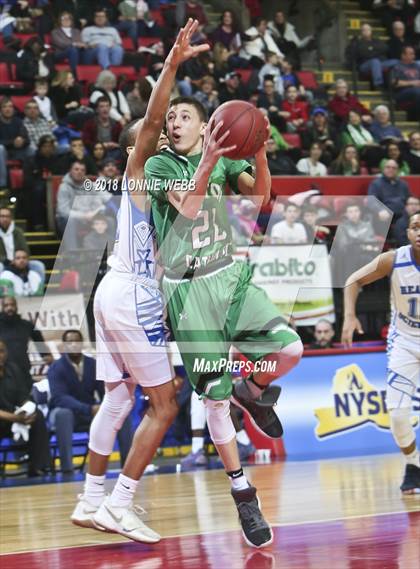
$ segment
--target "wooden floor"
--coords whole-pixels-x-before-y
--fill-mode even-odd
[[[217,470],[145,476],[138,492],[138,502],[148,511],[147,518],[149,525],[167,539],[152,547],[136,544],[120,537],[75,527],[68,521],[78,493],[82,491],[82,482],[76,482],[7,488],[0,490],[0,552],[7,555],[0,560],[0,567],[17,569],[21,568],[83,567],[112,569],[129,567],[133,569],[201,568],[233,569],[241,567],[260,569],[303,567],[333,569],[384,568],[418,569],[420,565],[420,514],[420,495],[403,497],[399,490],[403,466],[398,454],[307,462],[287,462],[252,466],[246,469],[248,477],[258,489],[266,518],[276,527],[274,544],[261,553],[251,550],[242,540],[227,478],[222,470]],[[390,542],[394,545],[395,554],[389,555]],[[107,482],[109,491],[115,483],[114,479]],[[125,560],[122,565],[109,560]],[[375,565],[376,555],[381,564]],[[171,558],[171,551],[179,553]],[[331,554],[337,559],[331,563]],[[302,546],[306,552],[303,560]]]

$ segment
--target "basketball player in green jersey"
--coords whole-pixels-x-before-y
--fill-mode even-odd
[[[167,112],[166,125],[170,148],[149,159],[145,166],[145,174],[148,179],[160,258],[165,270],[163,288],[174,333],[189,379],[197,393],[204,398],[209,430],[232,484],[232,495],[237,506],[245,540],[254,547],[263,547],[272,542],[272,530],[261,514],[255,488],[249,485],[240,465],[234,427],[229,412],[230,398],[252,416],[258,428],[273,439],[282,435],[282,426],[273,408],[281,389],[268,384],[285,374],[299,362],[303,348],[299,336],[290,328],[262,289],[251,284],[251,271],[245,263],[233,261],[231,232],[224,197],[227,184],[235,192],[245,195],[260,205],[269,201],[271,182],[264,146],[256,155],[255,179],[249,162],[229,160],[223,156],[235,147],[224,148],[223,144],[230,131],[220,136],[221,122],[211,131],[207,128],[205,109],[193,98],[181,97],[172,101]],[[232,389],[232,379],[228,368],[229,350],[232,345],[255,363],[254,373]],[[174,191],[181,188],[189,181],[188,191]],[[261,371],[269,364],[269,371]]]

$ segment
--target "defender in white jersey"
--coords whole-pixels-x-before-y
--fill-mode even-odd
[[[391,277],[391,298],[392,314],[388,337],[388,364],[387,405],[391,421],[391,429],[395,440],[406,459],[406,469],[401,489],[404,494],[420,493],[420,462],[415,433],[411,423],[411,415],[413,398],[420,385],[420,211],[409,216],[407,234],[410,244],[396,250],[384,253],[351,275],[347,280],[344,295],[344,304],[345,314],[341,341],[347,346],[351,345],[354,331],[362,333],[362,327],[355,314],[355,310],[358,293],[361,287],[387,276]]]
[[[153,457],[165,433],[174,419],[178,410],[171,366],[167,355],[162,313],[163,305],[155,276],[153,229],[149,216],[148,198],[144,181],[144,163],[157,151],[171,92],[179,65],[186,60],[210,48],[207,44],[191,46],[190,41],[199,23],[190,19],[180,31],[153,90],[144,119],[131,123],[125,127],[120,138],[120,147],[129,154],[118,218],[118,230],[115,248],[109,262],[111,268],[98,287],[94,303],[97,356],[97,379],[105,381],[105,394],[102,404],[91,425],[89,448],[89,465],[84,490],[71,517],[73,523],[80,526],[118,533],[136,541],[153,543],[161,539],[159,535],[145,525],[140,516],[140,509],[132,505],[138,481]],[[149,398],[149,408],[134,436],[134,440],[123,469],[110,496],[106,498],[104,484],[109,457],[113,449],[116,434],[133,406],[135,386],[141,384],[144,394]]]

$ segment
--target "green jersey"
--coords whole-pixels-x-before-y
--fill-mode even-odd
[[[251,165],[245,160],[235,161],[222,157],[215,166],[209,178],[207,192],[199,212],[195,220],[184,218],[168,200],[168,192],[180,188],[179,182],[193,178],[202,154],[185,157],[178,155],[170,150],[165,150],[158,155],[149,158],[145,166],[145,177],[149,181],[147,188],[151,198],[153,219],[156,230],[160,253],[165,267],[180,276],[187,272],[202,268],[231,255],[233,249],[230,224],[224,196],[227,183],[234,192],[238,193],[237,183],[239,175],[243,172],[252,173]]]

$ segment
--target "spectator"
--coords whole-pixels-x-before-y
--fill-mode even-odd
[[[37,408],[29,415],[18,411],[30,398],[31,387],[28,383],[24,373],[8,359],[8,352],[4,341],[0,340],[0,438],[13,436],[12,426],[16,424],[28,427],[29,431],[28,448],[29,462],[28,477],[43,475],[51,469],[51,458],[49,450],[49,435],[43,414]]]
[[[321,107],[316,107],[312,113],[312,121],[308,124],[307,128],[301,131],[302,146],[305,150],[309,150],[310,146],[315,142],[320,144],[324,163],[328,166],[338,153],[338,136],[335,128],[329,124],[327,111]]]
[[[66,249],[73,250],[80,248],[79,243],[79,235],[81,230],[88,228],[93,218],[99,213],[104,213],[106,208],[106,204],[112,196],[108,193],[103,191],[99,191],[88,194],[84,188],[84,182],[86,178],[86,169],[84,164],[76,160],[72,165],[68,174],[65,175],[59,187],[57,198],[56,220],[58,229],[62,235],[66,231],[64,236]]]
[[[0,102],[0,142],[6,149],[8,158],[12,160],[23,160],[30,155],[29,138],[28,133],[21,119],[15,115],[15,110],[12,101],[7,97],[3,97]]]
[[[401,55],[401,61],[393,69],[393,78],[395,86],[395,97],[397,104],[408,103],[413,107],[413,115],[418,121],[420,118],[420,64],[415,61],[415,51],[413,47],[409,46],[404,46]]]
[[[383,143],[390,140],[399,141],[403,139],[403,136],[399,128],[395,127],[390,120],[390,113],[388,107],[384,105],[378,105],[374,110],[374,119],[369,129],[376,142]]]
[[[348,116],[348,122],[342,132],[342,144],[346,145],[350,144],[356,146],[361,158],[366,161],[368,167],[371,168],[377,167],[383,155],[383,150],[375,141],[371,134],[362,124],[361,116],[357,111],[351,110]]]
[[[121,178],[119,170],[115,161],[107,158],[101,163],[99,170],[99,177],[105,181],[102,187],[106,188],[106,191],[114,195],[121,195]],[[112,203],[108,203],[108,207],[112,207]],[[101,181],[98,181],[99,185],[101,184]]]
[[[302,129],[309,119],[309,106],[307,102],[297,100],[298,96],[298,91],[296,87],[290,84],[285,91],[286,99],[282,104],[281,116],[286,120],[288,132],[295,132]]]
[[[231,67],[229,63],[229,50],[220,43],[216,43],[213,49],[214,73],[215,79],[219,82],[223,82],[226,75],[231,72]]]
[[[218,96],[218,92],[216,89],[216,83],[212,76],[204,76],[200,83],[199,90],[196,91],[193,96],[203,105],[207,112],[209,118],[212,114],[220,104]]]
[[[243,100],[248,100],[248,95],[247,90],[243,83],[242,84],[240,73],[232,72],[225,75],[224,82],[220,89],[219,94],[219,99],[221,104],[227,101],[236,99]]]
[[[100,97],[107,97],[111,103],[110,117],[116,121],[119,121],[122,126],[131,121],[131,115],[128,103],[122,91],[117,88],[117,83],[116,76],[110,70],[103,70],[97,77],[95,86],[89,100],[93,106]]]
[[[150,48],[149,66],[148,69],[150,75],[154,81],[157,81],[162,70],[164,65],[165,59],[165,47],[163,41],[159,41]]]
[[[246,199],[240,201],[238,221],[239,223],[239,233],[245,240],[245,244],[254,244],[258,245],[262,243],[264,239],[263,233],[256,220],[257,213],[255,204],[251,201]]]
[[[257,106],[266,110],[268,114],[269,121],[281,131],[286,131],[286,122],[282,110],[282,98],[279,93],[275,89],[275,85],[272,78],[265,78],[263,84],[263,90],[258,97],[257,102]]]
[[[24,250],[16,249],[13,260],[8,265],[6,269],[1,273],[0,277],[2,280],[9,281],[13,286],[15,296],[38,296],[43,294],[43,286],[42,279],[39,273],[29,268],[29,258],[28,253]]]
[[[266,55],[265,63],[259,72],[259,88],[263,89],[265,79],[271,79],[274,83],[274,87],[276,94],[277,92],[282,98],[284,94],[284,86],[283,79],[281,74],[280,59],[277,54],[269,51]]]
[[[406,201],[404,211],[400,218],[395,222],[393,229],[393,236],[396,241],[398,247],[400,247],[409,244],[407,236],[408,219],[412,215],[420,211],[420,198],[413,196],[409,196]]]
[[[103,143],[101,142],[96,142],[92,150],[92,155],[96,165],[96,167],[99,172],[100,167],[101,167],[106,155],[106,149]]]
[[[88,176],[95,175],[99,172],[94,158],[89,154],[80,137],[76,138],[72,138],[70,144],[70,151],[60,156],[53,168],[53,174],[65,175],[70,169],[73,162],[78,161],[84,164],[86,168],[86,172]]]
[[[308,46],[313,40],[313,36],[307,36],[301,40],[296,33],[295,28],[291,23],[286,20],[285,12],[279,10],[275,13],[273,21],[268,22],[268,29],[271,33],[279,49],[288,59],[294,63],[296,69],[300,69],[300,57],[299,50],[301,50]]]
[[[397,20],[407,21],[412,21],[415,10],[414,3],[415,5],[415,0],[374,0],[372,7],[380,14],[383,25],[387,28],[387,32],[391,34],[393,22]]]
[[[339,123],[342,124],[348,120],[349,113],[352,109],[361,114],[363,122],[370,123],[372,119],[368,110],[357,98],[356,96],[352,95],[349,91],[347,82],[343,79],[338,79],[336,82],[336,89],[335,94],[329,102],[328,107],[331,112]]]
[[[405,176],[410,174],[410,168],[407,162],[403,158],[399,144],[395,142],[389,142],[386,149],[386,157],[384,157],[380,163],[379,167],[381,172],[383,173],[384,166],[387,160],[391,159],[397,162],[399,168],[397,174],[399,176]]]
[[[265,64],[265,53],[268,51],[275,53],[280,57],[285,56],[278,48],[267,28],[267,22],[264,18],[258,17],[254,26],[246,30],[244,37],[244,41],[243,46],[239,53],[240,57],[248,61],[251,66],[259,69]]]
[[[99,409],[99,404],[104,394],[103,382],[96,380],[96,361],[82,353],[83,337],[79,330],[66,330],[63,335],[63,355],[51,365],[48,371],[48,379],[51,395],[50,408],[51,406],[50,421],[56,433],[60,456],[61,470],[65,473],[73,473],[72,448],[72,437],[74,430],[84,430],[88,431],[92,420]],[[123,465],[131,444],[131,415],[124,422],[117,435],[121,454],[121,464]]]
[[[384,85],[384,71],[388,70],[398,63],[398,59],[386,59],[387,51],[387,45],[381,40],[373,38],[371,25],[366,23],[361,26],[361,36],[356,41],[354,46],[356,59],[360,73],[371,75],[372,84],[375,89],[382,89]]]
[[[48,95],[49,86],[47,80],[42,79],[35,81],[35,94],[33,98],[38,105],[40,111],[41,117],[45,119],[49,123],[52,128],[56,126],[57,118],[56,112],[51,100]]]
[[[117,5],[120,13],[118,22],[115,27],[121,32],[125,33],[132,41],[134,50],[137,50],[138,37],[146,37],[148,36],[157,37],[161,36],[162,31],[153,18],[147,2],[143,0],[137,0],[136,2],[132,0],[124,0]]]
[[[176,4],[176,20],[178,27],[184,26],[189,18],[197,19],[199,23],[198,32],[200,33],[208,24],[208,19],[202,2],[198,0],[178,0]]]
[[[76,3],[71,0],[54,0],[51,7],[54,18],[58,20],[61,13],[67,11],[72,15],[75,22],[79,28],[84,28],[87,24],[89,22],[93,20],[94,8],[95,4],[90,1],[86,0],[79,1]],[[107,3],[102,0],[101,5]]]
[[[324,319],[320,319],[316,324],[314,330],[314,341],[309,345],[309,349],[315,349],[313,350],[324,349],[329,349],[333,347],[333,341],[335,333],[334,327],[328,320]]]
[[[283,151],[279,151],[278,147],[274,139],[271,137],[267,140],[266,147],[266,152],[268,165],[271,175],[295,175],[299,174],[295,164]]]
[[[320,160],[322,153],[322,146],[318,143],[313,143],[310,148],[309,153],[309,157],[300,159],[297,164],[297,168],[300,173],[311,176],[325,176],[328,174],[326,166]]]
[[[21,368],[28,379],[28,385],[32,382],[30,371],[31,365],[28,353],[28,347],[30,341],[34,342],[35,348],[43,359],[45,364],[50,364],[53,360],[51,353],[44,341],[43,335],[35,326],[31,321],[22,318],[18,313],[18,308],[16,298],[9,296],[1,298],[0,327],[0,336],[6,344],[9,356],[9,360]]]
[[[400,60],[403,47],[409,43],[408,39],[405,34],[406,29],[405,24],[401,21],[395,21],[392,26],[392,30],[391,37],[388,41],[388,58],[393,59]]]
[[[121,155],[118,142],[120,133],[122,129],[120,122],[113,120],[110,115],[111,111],[111,106],[108,97],[101,97],[96,101],[95,116],[87,121],[84,125],[82,132],[82,137],[84,144],[91,149],[96,142],[102,142],[107,150],[107,157],[119,159]]]
[[[342,149],[339,155],[336,160],[332,163],[330,171],[330,175],[343,176],[356,176],[361,174],[360,162],[357,147],[351,144],[346,144]]]
[[[233,66],[238,66],[242,61],[238,54],[241,43],[239,26],[237,24],[235,14],[232,10],[224,10],[221,17],[219,26],[209,35],[213,45],[219,43],[227,49],[229,53],[229,57]]]
[[[387,160],[384,165],[382,175],[371,182],[368,189],[368,195],[377,198],[380,203],[370,201],[369,206],[371,210],[377,217],[379,228],[388,227],[392,219],[392,214],[398,219],[404,212],[405,203],[411,194],[407,183],[398,178],[398,173],[399,165],[393,160]],[[393,213],[389,214],[388,208]],[[383,208],[384,204],[388,209]]]
[[[41,136],[35,154],[25,161],[23,169],[24,196],[24,203],[25,215],[30,221],[32,229],[36,231],[41,231],[45,229],[46,223],[46,213],[47,209],[46,204],[47,177],[54,171],[57,163],[55,160],[56,156],[55,151],[56,146],[55,139],[51,134]]]
[[[420,175],[420,131],[413,131],[409,136],[409,147],[405,153],[404,157],[410,168],[411,175]]]
[[[51,33],[51,43],[54,49],[54,60],[57,62],[68,60],[71,69],[74,76],[77,76],[77,67],[81,59],[82,51],[86,46],[82,40],[80,30],[75,27],[73,16],[70,12],[64,11],[58,16],[58,26],[53,29]]]
[[[74,123],[74,119],[77,117],[76,112],[80,109],[81,103],[81,91],[79,85],[75,84],[75,79],[73,73],[69,71],[64,70],[57,73],[51,84],[50,96],[55,108],[59,120],[65,122],[70,122]]]
[[[20,228],[15,225],[12,212],[8,207],[0,207],[0,272],[13,260],[15,251],[19,249],[24,250],[30,255],[30,250],[23,232]],[[40,273],[42,280],[45,278],[45,266],[41,261],[35,260],[31,260],[29,263],[30,268]]]
[[[307,236],[307,242],[310,244],[314,243],[319,244],[324,244],[328,239],[330,235],[330,230],[328,227],[317,224],[318,218],[318,211],[315,205],[308,204],[303,207],[302,213],[302,217],[303,223]]]
[[[285,219],[273,225],[270,236],[272,244],[302,244],[307,242],[307,235],[303,224],[297,221],[300,215],[300,209],[296,204],[288,203],[285,209]]]
[[[108,244],[108,250],[111,251],[113,242],[113,232],[109,223],[109,218],[102,214],[98,214],[92,219],[90,232],[83,238],[83,249],[98,251],[102,258],[102,254]]]
[[[7,186],[8,178],[7,164],[6,161],[7,156],[6,149],[4,145],[0,144],[0,192],[5,190]]]
[[[132,91],[127,94],[127,101],[130,111],[131,115],[134,119],[143,117],[145,114],[148,102],[150,98],[152,90],[152,86],[150,82],[144,76],[136,81],[135,80]]]
[[[25,116],[23,123],[28,133],[30,144],[30,149],[34,154],[37,150],[40,139],[44,136],[48,136],[54,138],[51,126],[45,118],[41,117],[39,108],[37,103],[33,98],[25,104],[24,111]]]
[[[184,96],[192,96],[194,88],[198,86],[202,78],[206,75],[213,75],[214,69],[214,65],[211,60],[211,56],[207,53],[201,53],[195,58],[186,61],[182,66],[179,73],[181,78],[177,83],[180,93]]]
[[[18,55],[16,65],[16,77],[18,81],[23,81],[26,85],[28,89],[32,88],[36,79],[48,79],[54,74],[54,62],[52,54],[48,52],[40,38],[36,37],[31,37],[26,43],[23,50]]]
[[[82,30],[81,38],[83,43],[87,45],[85,53],[85,64],[92,64],[96,62],[104,69],[106,69],[111,65],[121,65],[124,53],[122,46],[122,42],[117,30],[113,27],[108,25],[106,11],[101,8],[96,8],[94,15],[94,25],[88,26]]]

